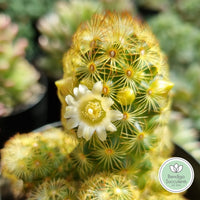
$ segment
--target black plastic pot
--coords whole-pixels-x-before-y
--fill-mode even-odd
[[[55,122],[60,120],[61,103],[60,102],[57,95],[57,89],[55,83],[56,79],[49,77],[48,78],[48,109],[47,114],[48,112],[47,122],[50,123]]]
[[[184,196],[190,200],[199,200],[200,198],[200,162],[199,162],[187,152],[179,146],[180,145],[175,144],[175,149],[173,155],[173,156],[177,157],[181,157],[185,159],[192,165],[194,172],[194,179],[193,183],[190,188],[189,188]]]
[[[12,136],[18,132],[23,133],[29,132],[30,131],[47,123],[47,78],[42,74],[40,79],[40,83],[44,86],[44,92],[38,97],[36,102],[34,104],[23,107],[23,110],[13,113],[8,116],[0,118],[0,148],[2,148],[5,142]]]

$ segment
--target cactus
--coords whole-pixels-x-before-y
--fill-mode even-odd
[[[39,200],[37,199],[46,200],[65,200],[63,199],[77,200],[75,193],[75,188],[69,184],[66,180],[62,179],[57,179],[59,180],[55,180],[49,181],[51,182],[46,181],[40,185],[33,191],[28,199],[29,200]]]
[[[17,134],[8,141],[5,145],[1,152],[2,160],[2,172],[3,176],[8,178],[12,180],[14,195],[16,190],[15,186],[20,180],[23,181],[23,187],[25,192],[29,191],[40,184],[45,184],[43,180],[52,180],[51,184],[46,186],[50,188],[57,185],[64,185],[62,179],[67,177],[68,182],[73,178],[71,173],[73,172],[71,157],[70,159],[69,155],[78,144],[76,139],[64,133],[61,129],[57,128],[52,128],[42,132],[33,132],[25,134]],[[38,191],[42,193],[42,192],[39,186]]]
[[[39,74],[31,64],[24,58],[25,50],[28,44],[25,39],[19,39],[15,42],[15,38],[18,31],[18,27],[14,24],[13,24],[8,16],[1,14],[0,17],[0,116],[5,116],[17,109],[21,104],[30,104],[33,99],[33,95],[37,95],[37,94],[41,93],[41,87],[39,87],[38,78],[39,80]]]
[[[97,14],[88,22],[82,24],[73,37],[72,45],[69,51],[64,55],[63,62],[63,68],[64,74],[62,79],[56,82],[58,90],[58,95],[62,104],[62,109],[61,120],[64,128],[69,134],[77,136],[80,144],[78,145],[73,153],[74,165],[77,169],[80,180],[86,181],[80,190],[81,199],[102,199],[102,194],[105,199],[109,198],[114,199],[132,199],[128,195],[133,195],[137,199],[137,190],[144,189],[149,185],[154,186],[154,181],[148,181],[145,177],[149,174],[153,173],[153,166],[159,166],[161,157],[162,160],[168,157],[172,149],[169,136],[169,132],[166,125],[170,106],[170,97],[169,92],[173,85],[169,80],[168,75],[168,67],[164,56],[160,49],[157,41],[147,26],[126,13],[119,14],[107,12],[105,15]],[[123,194],[123,190],[113,188],[109,190],[109,184],[119,184],[122,180],[122,186],[126,187],[127,191]],[[135,183],[129,188],[129,179]],[[146,200],[150,194],[149,190],[145,196]],[[160,187],[156,192],[163,192]],[[165,133],[165,141],[162,139]],[[91,180],[85,179],[90,176]]]
[[[128,10],[133,11],[133,6],[129,0],[122,1],[122,0],[115,1],[111,0],[112,1],[100,0],[96,1],[88,0],[72,0],[68,2],[63,1],[59,1],[56,3],[53,11],[40,18],[37,25],[39,31],[40,31],[41,35],[39,38],[39,44],[43,50],[44,54],[38,61],[38,66],[45,71],[47,75],[54,78],[54,79],[58,79],[62,77],[62,57],[64,53],[68,50],[71,44],[71,40],[72,36],[81,22],[88,20],[95,12],[99,12],[104,9],[123,10],[127,9]]]
[[[90,21],[83,23],[76,32],[70,50],[64,55],[63,62],[64,74],[62,79],[57,81],[58,95],[62,104],[62,113],[61,120],[65,134],[61,138],[55,129],[38,134],[31,133],[27,136],[17,135],[7,143],[2,152],[2,161],[3,173],[9,177],[10,174],[23,180],[28,200],[45,199],[62,199],[67,198],[84,200],[97,199],[127,200],[166,199],[185,199],[180,194],[171,194],[163,189],[159,183],[157,176],[158,170],[162,162],[169,157],[173,148],[170,138],[170,132],[167,126],[171,101],[170,90],[173,86],[168,77],[168,65],[156,39],[146,24],[126,13],[119,14],[108,12],[104,14],[95,14]]]

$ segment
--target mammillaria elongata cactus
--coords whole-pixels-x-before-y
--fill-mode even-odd
[[[63,68],[64,72],[63,79],[56,82],[58,89],[58,95],[62,104],[62,113],[61,118],[63,126],[68,133],[74,135],[78,138],[80,143],[73,153],[74,164],[77,168],[80,179],[86,181],[80,189],[81,199],[102,199],[102,194],[105,199],[109,198],[114,199],[138,199],[137,194],[137,189],[130,189],[129,184],[130,180],[134,182],[136,187],[140,189],[148,186],[147,192],[139,195],[141,199],[148,199],[148,195],[152,196],[154,192],[162,191],[154,179],[148,180],[145,178],[148,174],[153,177],[156,170],[163,160],[170,156],[171,148],[166,124],[170,105],[170,99],[169,92],[173,85],[169,80],[168,75],[168,67],[164,56],[160,50],[158,43],[148,27],[126,13],[118,14],[109,12],[104,15],[98,14],[94,15],[91,21],[82,24],[74,35],[72,45],[69,51],[64,55],[63,62]],[[116,182],[111,191],[108,184]],[[123,192],[125,186],[129,192]],[[127,182],[123,183],[125,175]],[[131,197],[125,196],[130,193]]]
[[[25,39],[19,39],[15,42],[14,40],[18,31],[18,27],[16,25],[12,24],[10,19],[8,16],[1,14],[0,17],[0,117],[8,114],[14,110],[19,105],[29,103],[33,100],[33,92],[37,93],[40,92],[38,81],[39,77],[38,73],[30,63],[24,58],[25,50],[28,44]]]
[[[63,164],[70,163],[70,174],[66,174],[60,177],[46,177],[44,183],[36,187],[29,195],[29,200],[48,199],[75,199],[88,200],[93,199],[100,200],[104,199],[121,200],[171,199],[184,200],[180,194],[171,194],[165,191],[159,183],[157,176],[159,167],[170,155],[172,148],[169,132],[167,127],[168,115],[170,107],[170,98],[169,91],[173,86],[168,77],[168,66],[155,38],[147,26],[127,13],[120,14],[107,12],[106,14],[95,14],[90,21],[82,24],[74,35],[72,46],[65,55],[63,60],[64,72],[63,79],[56,82],[58,89],[58,95],[62,104],[62,116],[61,120],[66,134],[66,138],[74,138],[67,141],[64,148],[70,148],[70,141],[75,141],[73,146],[66,154],[67,159]],[[54,165],[60,156],[53,154]],[[43,149],[44,145],[36,145],[32,144],[37,148]],[[11,152],[4,148],[4,154]],[[50,136],[49,142],[54,139],[53,135]],[[39,164],[44,162],[36,162],[39,167],[43,169]],[[51,158],[51,154],[47,153],[47,158]],[[12,174],[12,168],[6,172]],[[49,152],[45,146],[44,151]],[[33,166],[30,162],[28,167]],[[62,154],[63,150],[57,153]],[[40,143],[45,142],[41,139]]]
[[[76,139],[66,134],[59,128],[51,128],[41,132],[33,132],[26,134],[18,134],[13,137],[6,143],[4,148],[1,150],[2,162],[2,173],[4,177],[8,177],[11,181],[11,184],[14,195],[18,197],[23,195],[27,196],[30,191],[35,187],[37,187],[37,195],[44,190],[41,188],[49,188],[49,190],[58,187],[61,197],[64,197],[64,195],[68,195],[67,190],[63,193],[63,189],[68,188],[67,182],[69,182],[73,177],[73,173],[72,162],[69,155],[77,145],[78,143]],[[50,199],[51,196],[46,196],[45,195],[46,199]],[[35,195],[31,195],[31,198],[35,198]],[[51,183],[47,182],[51,179]],[[67,185],[64,187],[65,183]],[[41,184],[41,186],[37,185]]]

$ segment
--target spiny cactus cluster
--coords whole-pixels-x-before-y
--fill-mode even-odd
[[[15,186],[21,181],[23,181],[23,191],[21,188],[21,193],[30,191],[39,184],[43,184],[44,180],[52,180],[51,186],[46,186],[53,188],[53,185],[65,185],[66,182],[73,178],[72,162],[69,155],[78,144],[77,140],[64,133],[61,129],[57,128],[51,128],[46,131],[40,132],[33,132],[26,134],[17,134],[7,142],[1,152],[2,160],[2,174],[12,180],[12,182],[14,193],[17,193]],[[59,179],[66,179],[64,182]],[[60,187],[59,190],[63,190]],[[41,185],[38,190],[42,187]]]
[[[58,89],[58,95],[62,104],[61,119],[65,134],[61,139],[56,132],[52,134],[43,133],[44,135],[33,134],[23,139],[19,135],[8,142],[2,151],[3,169],[6,176],[13,174],[24,181],[28,200],[49,199],[57,199],[104,200],[108,199],[115,200],[178,199],[185,199],[179,194],[172,194],[164,190],[160,184],[157,176],[160,165],[169,157],[173,149],[170,139],[170,133],[167,126],[171,99],[169,91],[173,86],[168,77],[168,67],[164,56],[155,37],[147,26],[127,13],[120,14],[108,12],[104,14],[95,14],[90,21],[83,23],[78,29],[74,36],[71,48],[64,56],[63,61],[64,74],[62,79],[56,82]],[[17,165],[24,171],[16,170]]]
[[[18,27],[14,24],[12,24],[10,19],[7,15],[0,14],[0,117],[7,115],[12,112],[18,105],[32,102],[33,97],[33,93],[38,93],[40,89],[38,83],[39,75],[32,65],[24,58],[25,50],[28,44],[25,39],[18,39],[16,42],[15,40],[18,31]]]
[[[105,15],[98,14],[94,15],[91,21],[82,24],[74,35],[72,45],[69,51],[64,55],[63,62],[63,68],[64,72],[63,79],[56,82],[58,89],[58,95],[62,104],[62,111],[61,118],[63,126],[68,133],[77,136],[80,143],[73,152],[76,166],[80,179],[85,180],[88,175],[92,177],[87,181],[94,180],[95,176],[99,177],[93,185],[81,188],[79,192],[83,195],[83,199],[101,199],[101,195],[113,199],[131,199],[123,194],[123,186],[129,188],[129,179],[134,183],[135,187],[140,189],[153,188],[157,192],[162,191],[161,187],[156,188],[154,179],[148,180],[145,178],[152,173],[155,177],[155,172],[159,165],[161,160],[166,159],[170,155],[171,149],[171,145],[166,125],[170,104],[169,90],[174,86],[169,80],[168,75],[168,67],[164,56],[160,49],[157,41],[147,26],[126,13],[120,15],[107,12]],[[99,174],[107,172],[109,175],[113,173],[117,175],[126,177],[127,183],[113,189],[115,191],[111,191],[106,187],[110,187],[106,182],[107,179]],[[148,200],[148,195],[151,195],[151,189],[147,189],[143,198]],[[117,177],[112,177],[112,182],[120,183]],[[100,190],[104,181],[106,189]],[[134,193],[137,200],[137,188]],[[125,194],[132,194],[131,190]],[[119,195],[114,198],[112,195]]]
[[[100,12],[104,9],[123,10],[128,10],[133,11],[133,6],[130,0],[119,0],[115,1],[111,0],[107,1],[108,0],[100,0],[96,1],[90,0],[72,0],[67,2],[63,1],[58,1],[55,5],[53,11],[40,18],[37,26],[42,35],[39,38],[39,43],[44,52],[45,55],[39,59],[38,64],[49,76],[57,79],[61,78],[62,74],[62,57],[64,53],[68,50],[71,44],[71,40],[72,36],[81,22],[88,20],[95,12]]]
[[[76,161],[75,157],[82,157],[83,160],[85,155],[73,150],[78,147],[79,144],[77,139],[65,133],[59,128],[49,128],[40,132],[34,132],[26,134],[16,135],[7,142],[4,148],[1,152],[2,162],[2,175],[11,181],[11,190],[14,195],[13,199],[22,197],[28,200],[51,199],[61,200],[66,199],[78,200],[95,199],[103,200],[110,199],[114,200],[117,199],[121,200],[126,199],[146,200],[147,199],[171,199],[184,200],[180,195],[174,195],[166,193],[160,193],[161,189],[161,186],[156,179],[159,166],[164,160],[161,158],[150,172],[148,176],[151,180],[145,188],[144,190],[140,190],[134,181],[140,167],[147,168],[151,168],[148,164],[137,166],[129,166],[129,170],[124,170],[120,172],[115,171],[111,172],[102,172],[90,177],[84,177],[84,181],[79,179],[77,174],[79,170],[76,167]],[[140,174],[145,182],[146,177],[144,174]]]

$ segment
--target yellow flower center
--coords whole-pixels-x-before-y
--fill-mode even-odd
[[[88,102],[83,103],[81,107],[81,111],[82,111],[81,113],[82,119],[91,124],[94,124],[100,122],[105,117],[106,113],[103,109],[101,103],[98,99],[93,99],[95,100],[92,100]]]

